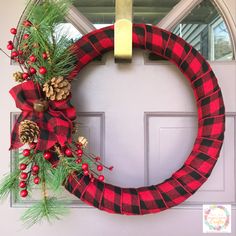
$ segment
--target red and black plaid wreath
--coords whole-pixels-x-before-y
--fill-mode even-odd
[[[210,175],[213,168],[219,156],[224,137],[225,123],[225,110],[221,91],[216,78],[210,66],[202,56],[191,46],[178,36],[154,26],[142,24],[133,24],[133,47],[148,50],[174,63],[181,71],[189,81],[194,92],[198,109],[198,134],[192,151],[182,167],[174,173],[170,178],[159,184],[146,187],[136,188],[123,188],[105,183],[88,175],[74,173],[70,175],[66,183],[65,188],[86,203],[102,210],[113,213],[132,215],[139,215],[159,212],[180,204],[197,191]],[[42,98],[40,87],[36,82],[28,81],[13,88],[10,92],[16,102],[17,107],[22,110],[13,130],[12,137],[11,148],[19,148],[22,144],[19,137],[19,124],[24,120],[31,120],[37,123],[40,129],[40,136],[38,137],[36,149],[40,151],[48,150],[56,144],[63,146],[71,142],[72,128],[72,122],[76,117],[75,110],[70,103],[70,97],[62,101],[49,101],[47,110],[44,113],[36,112],[33,107],[35,103]],[[76,42],[72,47],[77,60],[76,66],[67,79],[72,80],[79,73],[82,68],[97,57],[100,56],[114,48],[114,26],[110,26],[105,28],[94,31],[86,35]]]
[[[198,134],[192,151],[182,167],[173,174],[170,178],[159,184],[146,187],[136,188],[124,188],[101,182],[96,179],[92,182],[89,177],[80,174],[76,176],[70,176],[65,188],[86,203],[102,210],[113,213],[132,215],[140,215],[159,212],[180,204],[197,191],[210,175],[213,168],[219,156],[224,137],[225,123],[225,110],[221,91],[216,78],[210,66],[202,56],[190,45],[181,38],[169,32],[154,26],[142,24],[134,24],[133,29],[133,47],[148,50],[174,63],[181,71],[189,81],[194,92],[198,109]],[[110,26],[105,28],[94,31],[86,35],[74,44],[73,48],[78,60],[76,68],[72,71],[70,77],[73,78],[79,73],[82,68],[97,57],[113,49],[114,47],[114,26]]]

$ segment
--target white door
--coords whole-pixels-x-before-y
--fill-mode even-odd
[[[178,69],[167,61],[150,60],[147,52],[135,49],[132,64],[115,64],[112,52],[105,55],[101,61],[94,62],[84,68],[73,85],[73,102],[79,113],[79,119],[82,124],[81,131],[90,141],[90,151],[102,155],[106,164],[115,166],[113,172],[106,175],[106,181],[116,185],[127,187],[136,187],[161,182],[182,165],[192,147],[197,129],[195,113],[196,109],[192,91],[187,81]],[[149,12],[152,7],[156,12],[160,6],[164,6],[161,10],[163,16],[158,19],[159,25],[167,29],[171,29],[175,32],[188,40],[209,59],[211,65],[218,78],[223,93],[226,109],[226,130],[224,146],[219,160],[210,178],[198,192],[181,205],[158,214],[142,216],[128,216],[112,215],[87,206],[72,197],[71,214],[53,225],[46,225],[36,226],[28,230],[21,229],[21,224],[18,219],[23,209],[19,208],[28,205],[27,201],[22,203],[12,202],[13,207],[9,209],[9,200],[0,206],[1,217],[0,226],[2,235],[50,235],[54,236],[67,235],[84,235],[88,236],[97,235],[129,235],[194,236],[203,236],[202,225],[202,204],[232,204],[232,233],[227,235],[236,235],[236,216],[235,155],[236,77],[236,63],[233,57],[235,51],[233,46],[236,42],[235,34],[236,4],[234,0],[214,1],[222,12],[224,20],[230,28],[232,43],[227,44],[229,34],[223,35],[225,40],[224,49],[219,45],[218,32],[224,25],[208,0],[199,1],[195,0],[169,1],[134,1],[135,7],[135,21],[145,21],[153,23],[157,14]],[[9,60],[1,58],[1,97],[0,101],[1,113],[1,161],[0,175],[9,170],[9,154],[7,149],[9,145],[10,113],[17,111],[7,91],[15,84],[10,79],[15,67],[9,67]],[[92,30],[100,11],[103,11],[104,24],[108,23],[113,7],[106,6],[110,1],[90,1],[75,1],[76,7],[72,9],[69,19],[83,34]],[[24,8],[24,0],[17,1],[12,0],[6,1],[0,0],[1,21],[5,23],[0,26],[2,34],[0,41],[0,46],[4,47],[8,38],[6,34],[10,28],[16,24]],[[205,11],[213,12],[213,18],[206,19],[206,29],[197,14],[203,13],[203,6]],[[160,3],[155,9],[152,2]],[[147,4],[145,11],[140,7]],[[189,23],[190,18],[193,22]]]

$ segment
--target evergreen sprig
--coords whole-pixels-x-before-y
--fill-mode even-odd
[[[12,192],[17,192],[18,188],[19,179],[20,171],[21,170],[16,170],[6,175],[5,178],[3,178],[0,184],[0,199],[3,200],[8,197],[8,195]]]
[[[22,216],[21,219],[24,223],[25,226],[29,228],[35,224],[41,223],[45,218],[49,221],[47,222],[51,222],[54,220],[58,220],[64,215],[67,213],[67,209],[54,197],[46,197],[41,200],[37,203],[32,206],[28,209],[25,212]]]
[[[47,69],[47,73],[43,76],[38,73],[33,76],[34,80],[42,84],[53,78],[58,76],[67,77],[72,70],[75,66],[76,59],[74,54],[71,49],[71,46],[74,42],[69,38],[64,33],[60,31],[58,26],[65,21],[65,17],[67,13],[69,7],[72,1],[70,0],[56,0],[58,1],[51,0],[47,0],[35,6],[36,5],[31,6],[32,10],[30,11],[30,15],[28,19],[33,25],[30,27],[21,27],[21,34],[22,36],[18,46],[24,53],[22,56],[23,61],[25,61],[24,65],[28,71],[29,67],[34,67],[38,71],[40,67],[44,67]],[[33,55],[38,59],[33,63],[28,63],[29,59]],[[42,55],[46,53],[48,57],[46,60]],[[28,39],[24,39],[25,34],[29,35]]]

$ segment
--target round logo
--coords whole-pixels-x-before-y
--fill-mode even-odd
[[[209,206],[209,208],[205,210],[204,214],[204,218],[205,224],[206,225],[208,226],[210,230],[217,231],[219,231],[218,232],[223,230],[226,229],[229,224],[230,216],[228,211],[224,206],[220,206],[214,205],[213,206]]]

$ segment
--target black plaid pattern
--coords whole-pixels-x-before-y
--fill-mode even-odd
[[[179,66],[182,62],[184,58],[186,58],[187,55],[191,49],[191,46],[182,39],[174,34],[171,34],[168,43],[165,53],[165,55],[169,60],[173,61]]]
[[[207,179],[207,178],[194,169],[189,166],[184,165],[183,167],[176,172],[174,173],[172,177],[178,181],[186,190],[192,194],[196,192]]]
[[[178,182],[173,178],[169,178],[171,179],[168,179],[162,183],[157,185],[157,188],[161,194],[165,203],[168,207],[168,208],[172,207],[181,203],[189,197],[192,195]]]
[[[161,195],[155,186],[150,186],[146,187],[142,187],[137,189],[138,195],[139,195],[140,203],[141,214],[146,214],[159,212],[164,210],[168,208],[167,207]]]
[[[198,101],[198,118],[201,119],[208,117],[213,116],[223,115],[225,113],[225,109],[223,101],[222,96],[221,90],[218,90],[209,96],[205,97],[202,99]]]
[[[159,55],[164,56],[165,50],[167,46],[168,40],[170,36],[171,33],[163,30],[156,27],[150,26],[151,25],[146,25],[146,49],[148,49],[154,53]]]
[[[101,208],[99,209],[112,213],[116,213],[121,214],[122,212],[122,191],[120,187],[117,187],[109,184],[105,184],[105,188],[104,188],[102,201]]]
[[[199,151],[204,153],[214,158],[218,158],[219,156],[222,145],[223,144],[222,141],[214,139],[202,138],[197,138],[194,144],[194,151]]]
[[[177,65],[191,83],[198,106],[198,134],[192,151],[182,168],[175,172],[172,177],[157,185],[139,188],[122,188],[107,184],[99,183],[97,180],[91,184],[88,177],[82,177],[78,176],[79,182],[70,177],[69,179],[66,188],[87,203],[107,212],[122,214],[148,214],[162,211],[170,207],[176,206],[192,195],[208,178],[219,156],[224,136],[225,124],[225,113],[222,95],[216,78],[209,65],[206,61],[198,52],[182,39],[171,33],[154,26],[139,24],[134,24],[133,29],[133,47],[149,49],[153,53],[169,59],[172,62]],[[114,26],[110,26],[103,29],[97,30],[85,36],[75,44],[79,63],[76,69],[71,73],[74,77],[86,64],[97,56],[113,49],[114,45]],[[85,44],[89,45],[85,47],[80,46]]]
[[[199,173],[207,178],[210,176],[212,170],[216,163],[217,159],[215,158],[213,158],[206,154],[201,152],[192,151],[190,155],[186,161],[185,164],[188,165],[194,169],[198,171],[198,173]]]
[[[140,207],[140,202],[138,194],[136,189],[134,188],[123,188],[122,191],[122,213],[127,215],[136,214],[141,214]]]
[[[180,68],[182,71],[190,81],[190,82],[194,80],[198,77],[199,77],[203,74],[205,74],[209,69],[210,71],[210,67],[207,61],[198,53],[196,49],[192,48],[191,47],[191,51],[183,61],[181,65],[180,64]]]
[[[212,72],[214,71],[209,71],[209,72],[198,78],[192,82],[192,86],[194,90],[195,97],[199,100],[215,92],[220,89],[216,78],[214,73]]]
[[[93,179],[95,180],[91,182],[90,183],[86,189],[84,193],[82,198],[80,199],[82,200],[88,203],[88,204],[92,204],[94,207],[99,208],[101,204],[103,192],[104,187],[104,183],[97,180],[98,179]]]

